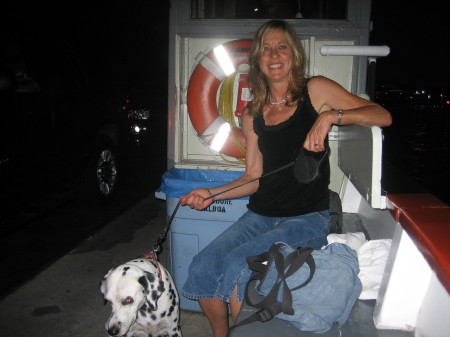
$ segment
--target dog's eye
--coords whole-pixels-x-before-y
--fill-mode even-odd
[[[125,298],[122,302],[123,305],[128,305],[133,303],[134,301],[132,297],[129,297]]]

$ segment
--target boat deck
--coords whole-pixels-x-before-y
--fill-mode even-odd
[[[103,326],[110,314],[110,306],[104,305],[102,296],[99,290],[99,282],[109,269],[148,252],[159,234],[161,234],[166,224],[166,203],[153,197],[149,197],[143,200],[121,216],[108,224],[68,254],[62,257],[31,280],[0,301],[0,329],[2,337],[53,337],[91,337],[108,336]],[[341,327],[335,326],[332,330],[320,336],[411,337],[413,333],[389,330],[376,330],[373,325],[372,314],[375,301],[358,301],[347,323]],[[268,326],[268,322],[245,326],[233,332],[233,336],[296,336],[318,336],[317,334],[289,331],[284,323],[273,321]],[[203,314],[195,312],[181,311],[181,324],[184,337],[202,337],[211,336],[209,325]],[[362,223],[354,215],[346,215],[344,230],[360,231]],[[165,261],[167,253],[163,250],[160,256],[160,261]]]

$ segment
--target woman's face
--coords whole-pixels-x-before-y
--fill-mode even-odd
[[[292,69],[293,53],[284,32],[280,29],[276,29],[266,34],[266,35],[263,41],[263,52],[260,58],[259,63],[261,71],[264,73],[269,83],[288,81],[288,75]]]

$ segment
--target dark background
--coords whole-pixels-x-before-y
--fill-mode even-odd
[[[384,44],[389,46],[391,50],[390,54],[386,57],[378,60],[377,75],[377,86],[387,85],[400,86],[414,86],[422,88],[431,87],[449,87],[449,73],[448,59],[450,53],[447,46],[450,30],[448,22],[448,11],[442,7],[442,2],[436,1],[430,1],[417,3],[403,0],[398,1],[372,0],[372,9],[373,32],[371,34],[371,44],[379,45]]]
[[[28,36],[48,36],[52,39],[62,39],[70,45],[82,64],[92,89],[117,110],[126,99],[150,109],[149,141],[153,146],[142,149],[126,163],[121,163],[120,185],[115,199],[109,205],[88,206],[84,202],[73,197],[73,191],[67,189],[58,201],[38,200],[45,212],[36,216],[25,224],[3,223],[0,239],[0,263],[3,269],[9,271],[0,279],[0,299],[31,278],[61,256],[69,252],[94,232],[129,209],[145,197],[153,196],[161,181],[161,176],[166,169],[166,144],[167,78],[168,2],[132,1],[93,2],[81,1],[49,2],[18,1],[2,2],[0,13],[0,32],[21,32]],[[30,192],[23,189],[22,193],[26,196]]]
[[[450,106],[447,102],[450,98],[450,74],[448,62],[450,52],[446,46],[450,32],[448,21],[448,13],[438,1],[415,3],[403,0],[399,1],[373,0],[372,5],[373,30],[370,41],[374,45],[388,45],[391,51],[388,56],[377,60],[376,82],[378,91],[376,101],[386,107],[393,115],[393,124],[384,130],[384,170],[383,175],[384,187],[388,193],[431,192],[450,205]]]

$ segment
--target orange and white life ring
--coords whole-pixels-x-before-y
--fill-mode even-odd
[[[202,54],[197,59],[199,63],[194,70],[190,79],[187,94],[187,104],[189,116],[193,126],[200,137],[207,135],[209,131],[215,128],[220,124],[225,121],[220,115],[216,102],[217,92],[222,82],[226,77],[213,51],[206,55]],[[227,52],[236,70],[242,64],[248,64],[248,57],[252,44],[252,40],[248,39],[234,40],[222,45]],[[220,152],[230,157],[241,158],[245,157],[245,138],[242,129],[238,127],[232,127],[231,131]],[[240,147],[236,142],[240,143]]]

